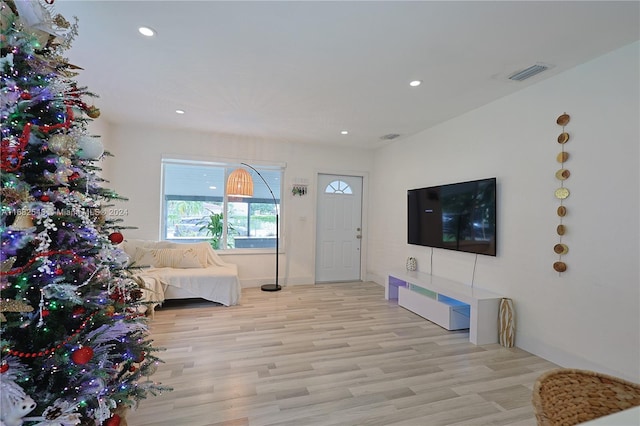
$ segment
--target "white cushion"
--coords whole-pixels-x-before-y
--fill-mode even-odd
[[[193,250],[197,253],[199,261],[201,262],[202,267],[207,267],[210,263],[208,259],[209,252],[213,252],[211,246],[208,242],[188,243],[169,242],[168,248],[184,250]]]
[[[135,260],[136,256],[136,253],[139,248],[152,249],[166,248],[170,247],[171,242],[163,241],[142,240],[136,239],[125,239],[120,245],[123,250],[130,256],[130,258]]]
[[[137,265],[144,266],[149,266],[159,268],[167,267],[176,268],[203,268],[198,251],[192,248],[186,249],[177,249],[163,248],[157,249],[137,248],[134,260]]]

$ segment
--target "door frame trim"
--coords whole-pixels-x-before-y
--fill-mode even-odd
[[[369,193],[368,189],[369,183],[369,173],[364,171],[326,169],[325,169],[316,169],[314,172],[314,185],[317,191],[319,191],[318,185],[319,175],[353,176],[362,178],[362,195],[361,218],[362,236],[360,254],[360,277],[361,281],[365,281],[367,276],[368,238],[368,217]],[[314,225],[312,247],[312,272],[313,284],[316,285],[317,239],[317,223],[318,195],[316,192],[313,202],[313,223]]]

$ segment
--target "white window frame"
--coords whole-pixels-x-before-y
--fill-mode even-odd
[[[264,184],[259,176],[252,170],[240,163],[247,163],[259,171],[279,171],[280,175],[278,188],[270,182],[271,188],[278,204],[276,210],[279,215],[279,244],[280,252],[284,252],[284,199],[284,182],[286,163],[269,163],[263,162],[222,159],[197,159],[176,155],[163,155],[161,161],[161,211],[159,235],[161,239],[167,239],[167,198],[165,194],[165,181],[166,177],[165,166],[169,164],[177,164],[185,166],[201,166],[218,168],[224,168],[224,185],[222,198],[223,212],[228,211],[229,198],[226,194],[226,183],[229,173],[237,168],[244,168],[251,173],[254,179],[254,187]],[[275,247],[243,248],[227,248],[223,247],[218,250],[218,254],[242,254],[272,253]],[[227,240],[226,225],[224,228],[223,241]],[[269,203],[274,204],[270,193],[268,199]],[[225,214],[224,221],[227,225],[227,219]],[[265,196],[263,200],[268,201]],[[206,238],[201,241],[208,241]]]

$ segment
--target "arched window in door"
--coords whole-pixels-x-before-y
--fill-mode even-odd
[[[332,194],[336,194],[351,195],[352,191],[351,187],[345,182],[340,180],[335,180],[327,185],[325,189],[325,193]]]

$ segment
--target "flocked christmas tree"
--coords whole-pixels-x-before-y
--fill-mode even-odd
[[[122,408],[134,406],[141,399],[164,390],[162,386],[150,380],[159,360],[150,340],[142,310],[140,287],[128,268],[128,257],[116,245],[122,240],[121,219],[108,216],[104,210],[109,200],[120,198],[114,191],[103,188],[95,161],[103,157],[102,142],[88,133],[87,124],[99,116],[99,110],[86,102],[95,96],[72,80],[78,68],[70,65],[62,55],[77,34],[77,25],[54,13],[51,0],[45,5],[36,1],[0,0],[0,32],[1,212],[0,226],[1,250],[0,425],[118,425]]]

